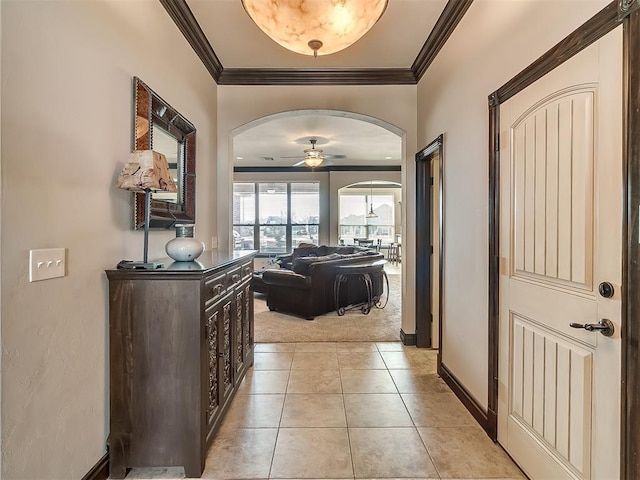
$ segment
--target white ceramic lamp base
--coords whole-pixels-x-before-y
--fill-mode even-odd
[[[205,247],[204,243],[194,238],[193,237],[194,225],[189,225],[181,224],[176,226],[176,237],[167,243],[165,247],[166,253],[174,260],[180,262],[190,262],[196,260],[202,253]]]

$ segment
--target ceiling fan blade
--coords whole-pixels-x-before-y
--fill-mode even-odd
[[[305,164],[305,160],[302,160],[292,165],[294,167],[301,166]]]
[[[327,154],[323,155],[325,159],[331,158],[334,159],[342,159],[347,158],[347,156],[343,154]]]
[[[278,157],[282,159],[299,158],[305,158],[301,155],[298,155],[294,156],[284,156]]]

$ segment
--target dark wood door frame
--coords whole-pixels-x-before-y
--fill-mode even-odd
[[[433,320],[432,313],[432,295],[433,281],[432,277],[433,253],[433,212],[434,198],[433,194],[432,161],[435,157],[439,158],[439,194],[437,200],[439,215],[439,225],[437,234],[439,235],[439,310],[438,327],[441,334],[442,290],[443,264],[443,198],[442,194],[443,164],[443,134],[433,141],[415,155],[416,165],[416,306],[416,347],[432,347],[431,329]],[[441,353],[438,353],[439,363]]]
[[[621,417],[620,478],[625,480],[640,479],[640,394],[640,318],[640,231],[640,4],[640,0],[615,0],[559,43],[489,96],[489,353],[489,387],[487,432],[493,439],[497,440],[499,304],[499,241],[500,195],[499,184],[500,164],[499,141],[501,104],[618,26],[623,24],[624,59],[623,113],[623,197],[625,201],[623,215],[622,275],[621,362]]]

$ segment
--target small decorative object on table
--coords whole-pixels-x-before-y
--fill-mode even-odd
[[[204,243],[194,238],[194,224],[176,224],[176,237],[167,243],[165,247],[166,252],[173,260],[180,262],[190,262],[196,260],[202,253],[205,247]]]

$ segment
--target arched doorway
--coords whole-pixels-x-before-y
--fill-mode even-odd
[[[394,221],[389,233],[389,239],[402,230],[400,170],[404,155],[404,131],[380,119],[351,112],[328,110],[296,110],[276,113],[254,120],[233,130],[230,136],[230,155],[234,165],[234,190],[239,183],[255,200],[255,207],[251,214],[241,219],[235,210],[231,214],[231,232],[242,230],[242,240],[238,243],[262,252],[256,263],[257,268],[269,263],[278,253],[285,253],[295,247],[300,237],[294,233],[301,231],[298,224],[306,224],[302,230],[311,231],[306,225],[314,215],[310,211],[302,215],[295,207],[297,201],[294,193],[301,190],[302,185],[316,182],[318,195],[318,228],[317,243],[325,245],[339,245],[339,189],[365,180],[389,182],[394,185]],[[305,150],[322,149],[323,161],[319,167],[309,169],[303,163]],[[266,222],[279,218],[279,243],[274,252],[274,242],[267,237],[278,228]],[[265,205],[273,205],[276,195],[281,199],[277,214],[269,214]],[[233,194],[231,209],[235,208],[237,194]],[[399,327],[394,340],[400,340]],[[254,243],[244,241],[248,235]]]

